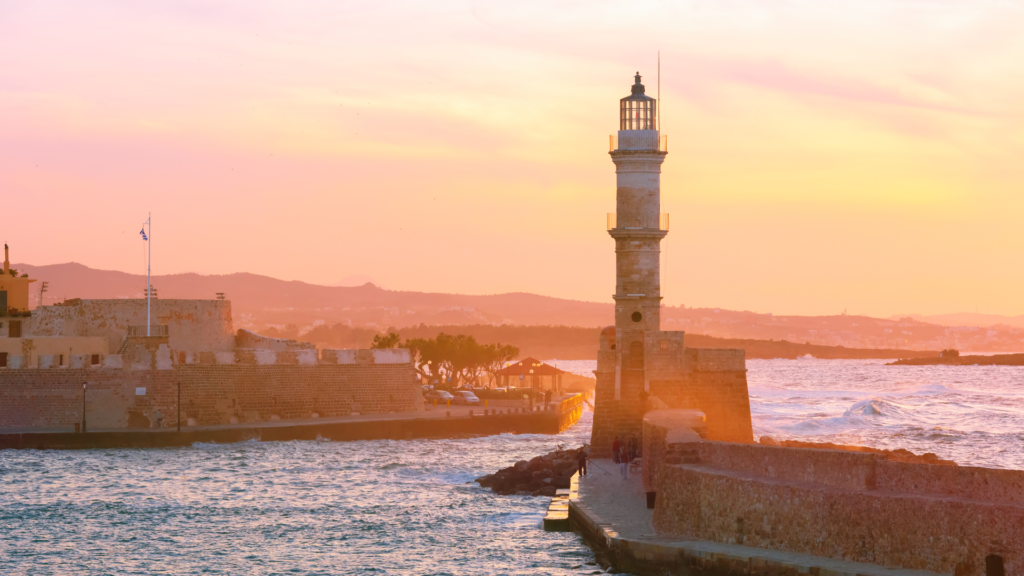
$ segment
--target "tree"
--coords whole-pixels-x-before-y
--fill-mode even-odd
[[[388,349],[397,347],[400,341],[400,337],[398,333],[392,332],[385,335],[375,335],[371,344],[371,349]]]
[[[518,347],[510,345],[492,344],[482,346],[484,350],[482,366],[485,372],[490,374],[492,383],[497,379],[497,372],[504,368],[505,363],[518,357],[520,351]]]
[[[495,373],[506,361],[516,357],[519,351],[517,347],[499,344],[481,345],[471,336],[440,333],[436,338],[430,339],[419,338],[406,340],[402,347],[408,348],[412,356],[415,370],[423,377],[439,380],[438,384],[448,384],[456,387],[462,382],[478,382],[482,372]]]

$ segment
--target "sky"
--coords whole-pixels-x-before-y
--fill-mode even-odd
[[[13,261],[41,265],[75,261],[96,268],[143,273],[146,259],[138,229],[151,211],[153,274],[246,272],[331,285],[351,276],[368,276],[387,289],[482,294],[520,291],[590,301],[609,301],[614,289],[614,246],[605,229],[605,215],[615,207],[615,176],[607,139],[617,128],[617,107],[639,70],[650,94],[656,94],[659,50],[662,127],[670,149],[662,173],[662,209],[671,215],[671,229],[663,245],[663,303],[789,314],[1024,313],[1024,189],[1024,2],[940,0],[461,1],[22,1],[0,0],[0,197]]]

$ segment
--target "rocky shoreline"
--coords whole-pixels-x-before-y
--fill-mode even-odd
[[[480,486],[487,488],[500,495],[512,495],[555,496],[558,488],[570,488],[572,475],[577,472],[578,466],[577,454],[581,450],[585,450],[586,446],[575,449],[558,449],[547,454],[528,460],[522,460],[509,467],[501,469],[495,473],[480,477],[475,480]]]
[[[762,436],[758,442],[763,445],[798,448],[824,449],[871,453],[883,456],[890,461],[909,463],[926,464],[950,466],[958,466],[957,462],[942,459],[932,452],[919,455],[902,448],[893,450],[851,445],[843,445],[825,442],[819,443],[790,440],[776,440],[768,436]]]

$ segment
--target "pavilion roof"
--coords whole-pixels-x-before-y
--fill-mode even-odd
[[[542,376],[557,375],[564,374],[565,372],[531,357],[527,357],[508,366],[497,372],[498,375],[510,376],[517,376],[521,374],[529,375],[532,368],[533,374]]]

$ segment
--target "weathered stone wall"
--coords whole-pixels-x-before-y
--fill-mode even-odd
[[[82,383],[87,381],[86,407],[89,429],[148,426],[159,409],[169,427],[176,423],[177,383],[181,384],[182,418],[196,418],[199,424],[229,423],[233,415],[239,422],[268,420],[273,416],[285,419],[310,417],[312,413],[328,416],[422,410],[422,395],[414,379],[411,364],[328,364],[298,365],[218,364],[209,352],[212,362],[178,365],[162,370],[133,370],[116,367],[121,356],[109,355],[108,362],[93,368],[0,370],[0,427],[69,428],[82,419]],[[136,394],[137,388],[145,388],[144,394]]]
[[[682,333],[656,332],[654,341],[646,346],[645,370],[633,370],[628,367],[620,368],[620,398],[615,400],[611,351],[599,351],[591,451],[597,457],[610,457],[614,436],[635,434],[642,439],[644,414],[647,410],[658,407],[643,401],[641,394],[647,384],[647,393],[668,408],[700,410],[706,415],[706,434],[707,439],[746,443],[754,441],[743,350],[682,349]],[[609,355],[603,362],[601,354]]]
[[[22,319],[23,338],[63,336],[99,336],[107,338],[110,352],[117,353],[128,326],[144,326],[147,322],[146,299],[75,300],[60,304],[40,307],[32,311],[31,317]],[[230,301],[210,300],[175,300],[153,299],[151,325],[169,325],[170,348],[177,350],[229,351],[235,348]]]
[[[968,576],[983,575],[986,555],[1001,556],[1008,574],[1020,573],[1024,566],[1024,471],[913,464],[889,461],[883,456],[869,453],[712,442],[696,439],[694,434],[678,436],[678,426],[659,418],[645,418],[644,453],[646,490],[657,492],[654,520],[658,534],[679,538],[736,544],[902,568]]]

